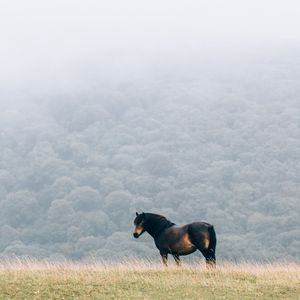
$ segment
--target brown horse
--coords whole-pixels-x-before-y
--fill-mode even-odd
[[[168,253],[174,257],[175,261],[178,266],[181,264],[179,256],[191,254],[198,249],[206,259],[207,267],[215,267],[216,263],[215,253],[216,245],[216,234],[213,226],[205,222],[196,222],[181,226],[176,225],[161,215],[149,213],[142,213],[140,214],[136,213],[136,217],[134,221],[135,228],[134,229],[133,235],[136,239],[145,231],[149,233],[154,239],[156,246],[159,250],[163,263],[167,266]]]

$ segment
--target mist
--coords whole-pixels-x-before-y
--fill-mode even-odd
[[[300,4],[296,1],[225,1],[152,1],[148,3],[140,1],[53,1],[46,3],[38,1],[3,1],[0,6],[0,252],[2,257],[19,256],[83,259],[94,257],[101,259],[114,260],[126,257],[158,257],[152,238],[145,235],[137,241],[132,238],[132,224],[136,211],[161,213],[178,225],[205,219],[215,226],[218,238],[217,257],[229,260],[299,260],[300,232],[299,226],[300,130]]]

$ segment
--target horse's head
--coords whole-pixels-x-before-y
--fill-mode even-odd
[[[137,238],[145,232],[145,228],[144,224],[145,220],[145,213],[138,214],[136,211],[136,217],[134,221],[134,228],[133,235],[136,239]]]

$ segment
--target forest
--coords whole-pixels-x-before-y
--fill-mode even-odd
[[[217,254],[218,259],[235,261],[246,260],[288,260],[299,261],[300,237],[300,84],[300,59],[298,46],[270,51],[259,49],[242,58],[237,53],[223,56],[218,61],[216,52],[207,60],[179,64],[156,64],[114,80],[92,73],[83,80],[88,86],[42,89],[35,86],[0,87],[0,257],[29,256],[52,259],[85,259],[116,260],[130,257],[160,259],[151,237],[145,234],[138,240],[133,239],[132,234],[135,212],[152,212],[162,214],[175,223],[182,224],[205,219],[214,225],[218,237]]]

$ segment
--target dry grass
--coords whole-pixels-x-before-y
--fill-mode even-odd
[[[165,268],[158,264],[154,264],[149,261],[132,261],[120,263],[113,263],[95,262],[91,263],[69,262],[58,263],[46,261],[40,261],[31,259],[23,260],[14,259],[13,261],[0,261],[0,299],[142,299],[300,299],[300,265],[291,263],[273,263],[265,264],[243,263],[239,264],[225,263],[219,264],[216,271],[208,271],[203,264],[184,265],[181,269],[174,266]]]

